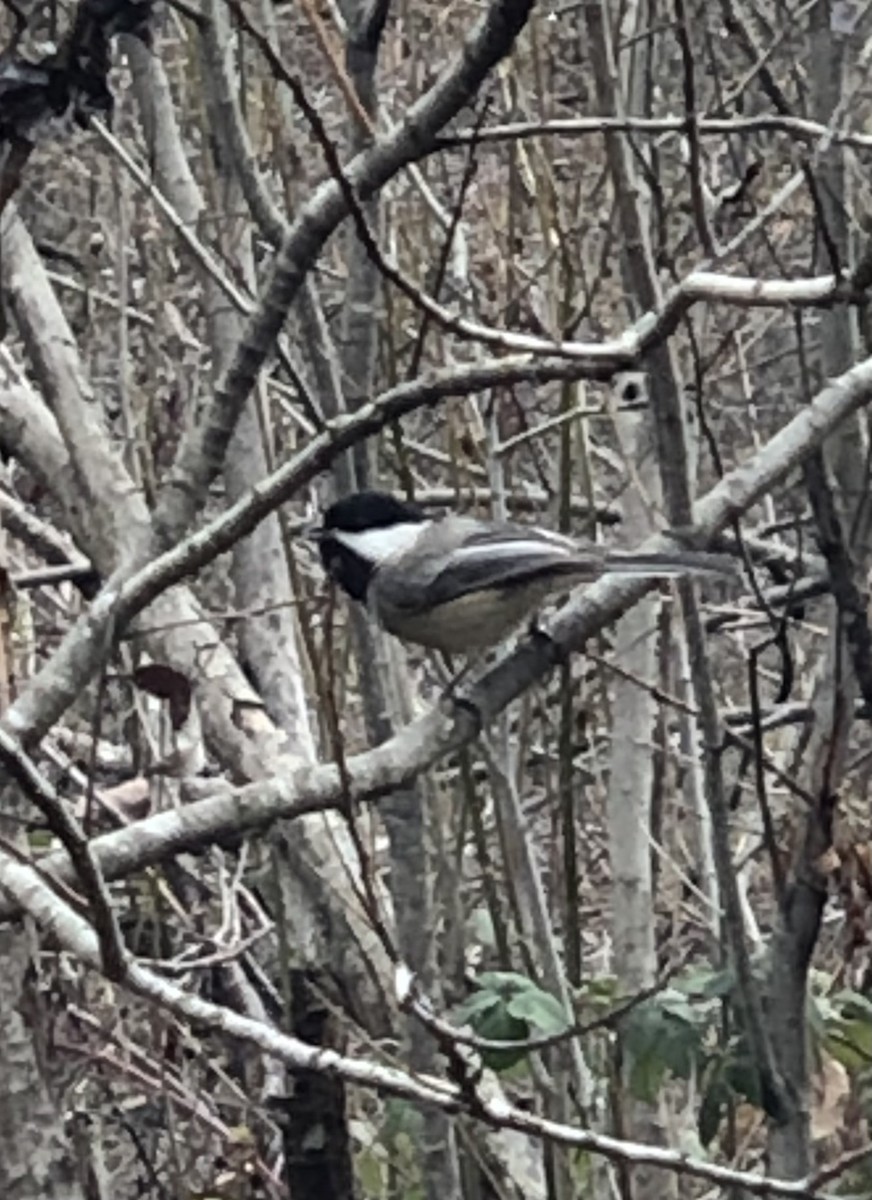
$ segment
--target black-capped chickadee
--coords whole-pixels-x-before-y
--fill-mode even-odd
[[[537,527],[487,521],[451,514],[431,519],[420,507],[377,491],[365,491],[342,498],[325,511],[322,525],[308,532],[317,543],[325,570],[351,598],[366,605],[379,625],[402,640],[453,655],[477,654],[500,643],[551,595],[608,573],[631,573],[657,577],[687,573],[734,574],[734,561],[726,556],[694,551],[638,554],[607,551]]]

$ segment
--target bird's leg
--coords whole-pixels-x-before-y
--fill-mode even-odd
[[[468,658],[463,667],[453,673],[444,687],[441,696],[441,704],[450,705],[456,715],[461,710],[465,710],[471,716],[480,732],[482,723],[479,709],[476,703],[465,695],[457,693],[459,685],[468,678],[475,668],[485,661],[486,653]],[[441,658],[450,673],[453,668],[453,664],[450,656],[442,653]]]
[[[449,677],[443,689],[442,696],[446,699],[452,697],[461,681],[467,676],[477,660],[469,658],[461,668],[456,669],[452,658],[449,654],[440,652],[440,657]]]

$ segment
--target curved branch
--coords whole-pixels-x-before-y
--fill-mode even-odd
[[[184,1020],[239,1039],[286,1063],[291,1070],[335,1075],[360,1086],[430,1104],[448,1113],[465,1113],[496,1129],[511,1129],[555,1143],[587,1151],[628,1165],[651,1165],[758,1196],[808,1198],[817,1196],[814,1179],[787,1181],[725,1167],[676,1151],[627,1141],[542,1118],[490,1094],[473,1078],[454,1083],[429,1075],[417,1075],[362,1058],[353,1057],[282,1034],[269,1025],[194,995],[138,964],[129,965],[123,984],[127,991]],[[70,951],[90,967],[101,969],[98,938],[84,920],[61,902],[32,868],[0,853],[0,887],[22,905]]]
[[[347,792],[334,765],[301,767],[297,763],[273,780],[195,802],[178,812],[163,813],[94,840],[93,853],[111,879],[230,831],[240,832],[349,801],[367,802],[405,783],[440,758],[458,750],[569,652],[580,650],[590,638],[642,597],[654,583],[641,578],[612,576],[586,587],[558,613],[546,636],[529,637],[485,674],[467,694],[465,704],[449,715],[436,708],[375,749],[348,759],[344,767]],[[828,385],[748,463],[728,474],[696,505],[696,531],[701,541],[724,529],[785,477],[851,413],[872,398],[872,359],[868,359]],[[127,621],[146,604],[156,591],[214,557],[243,532],[263,493],[259,490],[174,550],[160,557],[118,589],[105,590],[63,643],[41,676],[49,675],[58,659],[80,656],[74,677],[81,687],[102,644],[101,633],[109,620]],[[28,712],[20,699],[9,710],[1,726],[24,738]],[[312,463],[306,451],[280,473],[289,481],[295,470],[309,479]],[[372,407],[338,423],[348,431],[373,418]],[[643,550],[662,551],[672,546],[667,536],[659,535],[646,540]],[[52,854],[42,862],[63,877],[65,856]],[[347,443],[339,441],[323,453],[338,453]],[[11,916],[9,908],[0,905],[0,918]]]
[[[290,307],[323,246],[349,211],[342,187],[333,178],[320,186],[301,210],[277,254],[272,275],[257,310],[250,319],[231,362],[200,425],[184,440],[155,511],[155,524],[165,544],[171,544],[189,525],[209,484],[221,468],[226,447],[244,403],[264,362],[273,349]],[[437,82],[411,109],[396,131],[356,157],[345,173],[360,200],[372,195],[405,165],[419,158],[429,149],[437,132],[472,99],[492,68],[508,53],[529,16],[533,0],[493,0],[452,65]]]

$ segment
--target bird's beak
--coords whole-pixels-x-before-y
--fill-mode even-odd
[[[302,536],[305,540],[318,545],[323,538],[324,532],[323,526],[313,524],[305,527],[302,531]]]

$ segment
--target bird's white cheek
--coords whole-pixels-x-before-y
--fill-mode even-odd
[[[419,522],[407,522],[385,527],[353,532],[338,530],[331,531],[333,538],[368,561],[376,564],[405,551],[413,546],[424,529],[424,524]]]

